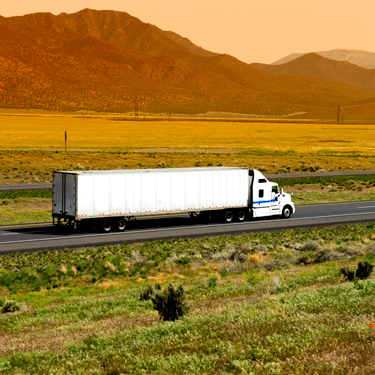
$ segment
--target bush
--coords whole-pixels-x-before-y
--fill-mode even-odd
[[[1,310],[2,313],[10,313],[21,310],[21,306],[17,301],[13,300],[9,300],[5,302]]]
[[[189,307],[185,304],[184,299],[185,299],[183,286],[181,284],[176,291],[172,284],[169,284],[168,288],[161,292],[157,292],[155,296],[151,298],[154,305],[154,309],[158,311],[161,320],[168,321],[174,321],[178,319],[183,317],[183,315],[188,313]]]
[[[341,270],[340,270],[343,275],[346,279],[346,280],[351,281],[353,281],[355,276],[355,271],[353,270],[351,270],[345,267],[346,268],[341,268]]]
[[[151,299],[153,295],[154,291],[153,292],[153,287],[150,285],[149,285],[141,292],[140,296],[140,300],[143,301],[143,300],[146,301]]]
[[[185,256],[182,256],[175,261],[177,263],[182,265],[186,265],[190,263],[191,263],[191,258],[189,256],[183,255]]]
[[[214,275],[209,278],[207,286],[210,288],[213,288],[217,286],[218,277],[215,275]]]
[[[368,278],[372,272],[374,265],[373,265],[367,261],[361,261],[358,263],[358,267],[356,271],[356,277],[362,280]]]
[[[307,240],[302,246],[301,250],[306,251],[315,251],[319,250],[320,246],[318,242],[311,240]]]
[[[353,281],[355,278],[363,280],[363,279],[367,279],[370,275],[371,274],[374,267],[371,263],[366,260],[359,262],[356,271],[348,269],[346,267],[341,269],[341,272],[348,281]]]

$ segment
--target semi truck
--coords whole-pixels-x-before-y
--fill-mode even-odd
[[[253,169],[229,167],[201,167],[197,168],[172,168],[160,169],[65,171],[53,172],[53,203],[52,216],[54,225],[71,227],[75,228],[81,225],[91,228],[98,228],[104,232],[117,231],[124,231],[128,222],[140,218],[181,214],[189,214],[206,222],[213,219],[228,223],[235,221],[242,222],[247,219],[274,216],[288,218],[296,211],[291,196],[280,189],[277,183],[271,182],[260,172]]]

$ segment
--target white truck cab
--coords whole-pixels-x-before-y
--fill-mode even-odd
[[[289,218],[295,211],[295,207],[290,194],[283,192],[283,189],[280,189],[277,183],[269,182],[265,176],[260,172],[256,170],[249,170],[250,188],[250,200],[252,203],[251,211],[254,218],[261,217],[279,215],[283,216],[285,218]]]

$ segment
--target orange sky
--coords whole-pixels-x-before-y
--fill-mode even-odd
[[[265,0],[261,1],[241,0],[191,0],[187,1],[167,0],[69,0],[55,2],[50,0],[13,0],[4,2],[0,7],[0,15],[7,17],[37,12],[50,12],[57,15],[62,12],[73,13],[85,8],[98,9],[107,9],[126,12],[144,22],[151,23],[164,30],[171,30],[189,39],[194,43],[213,52],[226,53],[248,63],[254,62],[271,63],[292,53],[323,51],[338,48],[363,50],[375,53],[375,23],[370,0],[350,2],[331,0]]]

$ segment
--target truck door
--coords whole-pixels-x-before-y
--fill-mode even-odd
[[[253,209],[254,217],[271,216],[271,190],[270,183],[264,178],[257,178],[257,175],[253,187]]]
[[[278,185],[272,185],[271,188],[271,214],[274,215],[279,215],[280,213],[281,208],[280,201],[280,193]]]

